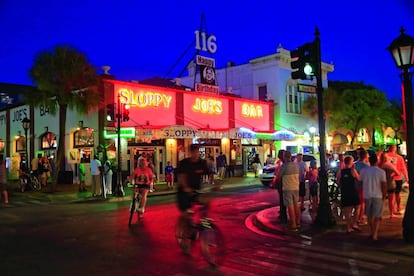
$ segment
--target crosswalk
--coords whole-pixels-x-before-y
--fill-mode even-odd
[[[316,275],[383,275],[382,271],[389,266],[396,265],[402,261],[414,262],[414,257],[399,256],[385,252],[378,252],[372,253],[375,249],[367,247],[349,248],[345,245],[340,243],[336,246],[331,245],[328,247],[322,245],[306,244],[298,240],[297,242],[278,243],[277,245],[266,244],[262,245],[258,245],[248,251],[232,252],[226,256],[226,260],[220,270],[225,275]]]

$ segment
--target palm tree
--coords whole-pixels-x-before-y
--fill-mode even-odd
[[[87,57],[76,49],[69,46],[56,46],[54,49],[39,52],[35,57],[33,65],[30,71],[30,76],[38,88],[37,95],[28,95],[26,99],[28,103],[37,106],[44,105],[54,116],[57,112],[59,116],[59,133],[56,162],[56,169],[53,174],[53,178],[52,192],[54,191],[58,180],[59,172],[65,170],[65,148],[66,118],[68,108],[76,110],[81,113],[86,113],[90,110],[98,106],[100,99],[98,91],[99,78],[96,68],[89,63]]]

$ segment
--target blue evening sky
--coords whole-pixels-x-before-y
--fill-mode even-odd
[[[330,80],[361,81],[387,93],[389,98],[401,98],[401,84],[398,70],[386,48],[399,34],[400,27],[404,26],[409,35],[414,36],[414,0],[361,0],[333,1],[221,0],[198,1],[194,0],[163,1],[121,0],[116,1],[74,0],[46,0],[32,1],[0,0],[0,82],[23,84],[32,84],[28,75],[35,53],[59,45],[69,44],[85,53],[96,67],[111,65],[111,73],[119,80],[140,80],[155,76],[165,76],[194,39],[194,31],[200,27],[201,13],[205,13],[206,29],[217,37],[218,50],[214,56],[217,67],[223,67],[229,60],[238,64],[245,63],[250,59],[273,53],[279,44],[290,50],[313,40],[315,27],[319,27],[321,35],[322,59],[335,65],[335,72],[329,75]],[[176,77],[183,68],[195,50],[191,49],[169,77]]]

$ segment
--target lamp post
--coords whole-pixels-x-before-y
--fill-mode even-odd
[[[393,40],[389,47],[386,49],[390,51],[395,63],[398,68],[402,70],[401,79],[402,77],[402,90],[403,110],[404,126],[406,133],[407,155],[408,162],[407,166],[408,170],[409,186],[409,194],[406,206],[406,208],[403,220],[403,237],[406,242],[410,243],[414,243],[414,186],[411,181],[414,179],[414,131],[413,117],[412,74],[409,69],[414,66],[414,37],[405,34],[404,28],[401,28],[400,36]]]
[[[27,172],[29,165],[28,167],[29,162],[28,153],[28,129],[29,131],[31,121],[26,116],[22,121],[22,126],[24,130],[25,136],[25,148],[26,166],[26,170]]]
[[[315,143],[314,143],[316,128],[313,126],[312,125],[309,129],[309,130],[311,134],[311,140],[312,154],[314,154],[315,153],[314,146]]]

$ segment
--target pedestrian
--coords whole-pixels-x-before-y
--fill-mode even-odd
[[[393,163],[396,167],[399,172],[399,175],[394,175],[394,179],[396,183],[395,195],[396,207],[396,215],[401,215],[401,196],[400,194],[402,190],[403,178],[408,183],[409,183],[409,179],[406,164],[402,156],[397,153],[397,149],[396,145],[391,145],[389,148],[388,152],[388,156],[390,159],[391,163]]]
[[[367,224],[364,210],[365,208],[365,204],[363,198],[363,189],[362,184],[357,179],[355,183],[359,197],[360,201],[359,210],[358,212],[359,216],[357,220],[358,225],[363,225]],[[368,152],[363,148],[361,147],[356,150],[358,156],[358,160],[354,162],[354,167],[357,173],[360,174],[361,170],[369,165],[368,156]]]
[[[279,194],[281,194],[281,184],[282,184],[278,176],[280,169],[283,164],[284,152],[286,151],[281,149],[281,150],[278,151],[278,155],[277,156],[278,158],[275,164],[274,177],[272,181],[272,188],[277,189],[279,190]]]
[[[90,170],[92,178],[92,185],[91,192],[93,197],[96,197],[99,193],[99,195],[104,196],[103,192],[101,188],[102,187],[101,180],[101,169],[102,165],[96,154],[90,164]]]
[[[215,185],[214,178],[216,174],[216,165],[213,157],[209,155],[207,159],[208,173],[208,183],[212,185]]]
[[[138,161],[138,167],[134,169],[133,173],[132,174],[128,179],[130,180],[134,179],[134,184],[137,185],[141,192],[142,200],[141,198],[140,206],[138,206],[138,213],[140,218],[144,218],[143,217],[145,210],[147,200],[147,196],[149,189],[150,191],[150,185],[152,181],[153,183],[153,171],[149,168],[145,159],[143,158],[139,158]]]
[[[359,216],[359,210],[360,200],[357,189],[355,183],[359,178],[358,174],[354,167],[353,158],[352,156],[347,156],[344,158],[345,168],[339,171],[337,175],[337,183],[339,184],[341,191],[341,203],[342,213],[345,217],[347,225],[347,229],[346,232],[349,233],[360,230],[356,220]],[[354,209],[354,216],[352,213]]]
[[[41,159],[42,158],[42,154],[40,153],[38,153],[37,156],[32,159],[31,164],[31,168],[33,176],[39,179],[39,174],[38,170],[39,166],[39,162]]]
[[[366,167],[361,170],[361,173],[359,178],[363,186],[363,197],[365,201],[365,211],[370,229],[370,238],[374,241],[378,241],[378,233],[383,210],[384,201],[386,197],[387,190],[386,183],[386,175],[385,171],[377,166],[377,156],[372,154],[369,158],[370,167]]]
[[[107,159],[104,164],[103,168],[104,174],[104,182],[106,195],[112,195],[112,178],[113,174],[112,167],[112,162],[108,159]]]
[[[306,176],[306,178],[308,181],[309,188],[309,192],[311,199],[312,204],[312,208],[309,208],[309,211],[316,211],[318,207],[319,203],[318,192],[319,185],[318,178],[319,172],[317,166],[316,160],[312,160],[310,164],[310,166]]]
[[[387,190],[388,203],[390,219],[394,217],[395,217],[395,199],[396,181],[394,180],[394,176],[399,175],[399,172],[396,167],[390,160],[387,152],[383,152],[380,156],[380,158],[379,167],[383,169],[386,172]]]
[[[227,161],[225,156],[221,151],[218,157],[217,155],[216,162],[218,174],[218,177],[222,180],[224,180],[225,176],[226,170]]]
[[[1,201],[1,195],[3,195],[4,199],[4,203],[7,204],[9,203],[8,199],[7,182],[7,172],[6,165],[4,161],[3,155],[0,155],[0,203]]]
[[[306,163],[303,160],[303,154],[299,153],[300,154],[297,154],[295,162],[298,164],[299,168],[299,200],[301,204],[300,207],[301,207],[301,211],[304,211],[305,209],[304,203],[304,199],[306,195],[306,187],[305,183],[306,179],[306,175],[308,170]]]
[[[84,192],[86,191],[85,182],[86,176],[85,163],[85,159],[83,156],[80,161],[79,168],[79,192]]]
[[[267,156],[266,163],[266,165],[273,165],[274,164],[274,160],[269,153]]]
[[[47,156],[45,155],[44,154],[40,161],[39,165],[41,173],[40,176],[40,180],[42,188],[42,190],[47,191],[48,191],[47,186],[47,182],[50,177],[51,173],[50,172],[51,168],[49,160]]]
[[[152,176],[150,186],[150,192],[154,192],[155,190],[156,174],[156,172],[154,164],[152,158],[149,158],[147,161],[148,167],[152,172]]]
[[[278,177],[282,183],[283,202],[287,209],[289,215],[290,221],[290,231],[299,231],[300,227],[301,219],[301,215],[299,205],[299,165],[292,161],[291,151],[284,151],[283,163],[278,174]]]
[[[19,166],[19,175],[20,191],[23,192],[25,191],[28,180],[28,166],[26,158],[27,157],[23,155],[22,154],[21,159]]]
[[[168,160],[167,165],[164,170],[165,176],[165,180],[167,184],[168,189],[169,189],[173,190],[174,186],[174,168],[172,166],[170,160],[169,162]]]
[[[255,154],[255,155],[253,159],[252,164],[254,172],[254,177],[257,178],[258,176],[258,174],[261,168],[261,163],[260,159],[259,154]]]

